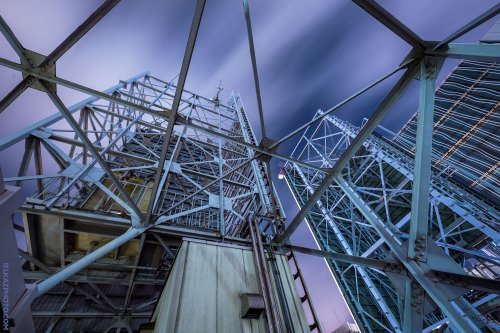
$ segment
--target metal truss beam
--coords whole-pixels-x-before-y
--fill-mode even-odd
[[[378,84],[382,82],[396,73],[408,66],[408,62],[405,62],[393,70],[372,83],[340,102],[320,115],[315,117],[310,121],[299,127],[275,143],[280,144],[294,136],[304,130],[305,130],[315,123],[319,121],[334,111],[338,109],[342,106],[346,104]],[[270,147],[274,147],[273,143]]]
[[[336,238],[340,244],[340,247],[346,254],[333,253],[333,257],[337,257],[339,261],[344,262],[348,260],[356,261],[357,263],[353,263],[355,271],[359,274],[360,278],[368,289],[368,293],[374,303],[379,309],[381,315],[384,316],[397,333],[402,331],[386,300],[381,295],[381,293],[372,280],[369,274],[369,270],[361,263],[364,259],[354,256],[354,252],[348,241],[336,223],[335,218],[331,216],[330,212],[327,208],[328,206],[323,201],[321,197],[316,204],[326,223],[332,230]],[[372,267],[372,269],[382,271],[388,271],[401,272],[401,266],[396,263],[390,264],[383,262],[384,267]],[[295,168],[303,181],[306,185],[306,189],[312,196],[313,189],[303,172],[296,165]],[[324,256],[331,251],[329,246],[325,244],[325,248],[329,251],[313,251],[309,254]],[[380,265],[382,262],[365,262],[365,264]],[[372,317],[369,317],[377,322],[384,327],[384,325]],[[367,312],[363,314],[370,316]],[[330,167],[330,163],[325,163]],[[365,315],[359,314],[363,317]]]
[[[45,67],[49,67],[57,61],[61,57],[74,45],[89,31],[108,13],[122,0],[107,0],[98,8],[78,27],[59,45],[52,51],[40,65],[41,68]]]
[[[453,57],[481,60],[500,60],[500,45],[452,44],[454,40],[500,12],[500,5],[495,6],[439,43],[425,41],[373,0],[352,0],[358,5],[414,48],[403,64],[392,72],[276,142],[267,141],[248,2],[243,0],[263,140],[260,146],[247,138],[243,141],[237,127],[244,123],[223,115],[220,108],[216,111],[200,105],[199,109],[219,118],[218,130],[214,130],[210,122],[201,118],[196,121],[181,114],[186,106],[194,110],[197,96],[183,100],[184,86],[206,0],[198,0],[175,94],[168,94],[169,84],[162,93],[157,88],[163,85],[148,86],[144,83],[134,84],[126,92],[123,84],[104,93],[59,78],[46,71],[120,1],[108,0],[37,66],[1,17],[0,29],[21,59],[21,65],[0,57],[0,64],[28,75],[0,103],[0,112],[37,80],[61,113],[50,117],[15,135],[0,141],[0,150],[28,137],[26,151],[17,181],[37,180],[38,198],[23,206],[22,210],[61,217],[82,216],[84,221],[98,221],[105,225],[119,226],[122,231],[131,225],[127,218],[79,211],[70,207],[62,209],[57,205],[63,194],[73,187],[81,194],[87,191],[101,191],[107,198],[100,207],[107,206],[109,197],[131,213],[133,227],[107,244],[49,277],[52,270],[40,262],[36,263],[46,272],[24,272],[27,278],[46,279],[38,285],[39,297],[61,281],[81,280],[90,284],[108,304],[87,293],[87,297],[111,306],[111,317],[116,317],[116,309],[92,283],[106,279],[74,275],[112,250],[142,234],[140,249],[144,244],[148,227],[170,256],[175,256],[159,234],[192,235],[201,239],[232,240],[231,236],[226,237],[226,214],[234,213],[231,218],[245,220],[244,213],[235,212],[232,206],[242,204],[251,211],[251,201],[245,201],[251,186],[240,186],[246,181],[253,185],[251,173],[253,167],[253,177],[260,177],[264,172],[267,182],[258,182],[261,206],[269,219],[268,206],[273,209],[273,221],[277,218],[276,200],[269,162],[257,162],[275,157],[315,171],[322,180],[314,192],[310,187],[311,195],[284,233],[278,236],[274,225],[275,240],[281,241],[289,238],[314,205],[318,205],[322,214],[328,215],[326,222],[332,227],[348,254],[334,253],[291,246],[294,250],[348,263],[359,272],[388,322],[399,332],[400,327],[392,309],[388,306],[363,266],[371,267],[378,274],[405,270],[411,274],[460,330],[475,329],[474,324],[463,319],[461,309],[449,303],[438,283],[453,284],[456,279],[469,286],[484,285],[481,290],[494,291],[499,284],[470,278],[466,281],[452,273],[425,270],[419,260],[425,261],[425,249],[422,257],[413,244],[426,237],[429,193],[433,196],[432,206],[441,225],[437,204],[453,205],[453,199],[445,195],[430,182],[430,143],[425,141],[432,117],[434,84],[437,71],[431,72],[427,65],[437,63],[436,58]],[[416,164],[413,177],[408,171],[403,174],[414,181],[413,212],[409,234],[404,234],[391,223],[388,208],[389,200],[405,207],[409,201],[396,189],[387,187],[384,181],[383,163],[388,157],[376,156],[382,179],[382,197],[366,203],[360,193],[377,197],[376,189],[368,186],[355,189],[353,183],[342,178],[342,171],[351,167],[349,163],[374,130],[415,78],[421,67],[421,113],[429,117],[422,117],[417,140]],[[336,109],[402,68],[408,69],[365,125],[350,142],[350,136],[345,135],[346,150],[338,158],[326,153],[322,158],[328,169],[315,166],[315,161],[308,163],[275,152],[280,143],[326,117]],[[360,216],[351,212],[350,221],[376,232],[389,246],[402,264],[395,264],[388,261],[355,256],[358,250],[355,242],[352,249],[340,231],[344,226],[337,226],[331,217],[329,199],[323,204],[320,200],[334,181],[339,187],[356,207],[370,224],[360,221]],[[176,137],[176,149],[184,143],[194,163],[201,163],[196,158],[213,158],[212,174],[202,177],[204,171],[186,168],[179,163],[174,176],[183,175],[171,193],[162,193],[173,181],[169,178],[174,156],[167,163],[167,155]],[[137,129],[143,115],[153,118],[149,130],[162,132],[161,154],[134,137],[130,141],[146,151],[143,157],[134,157],[118,151],[118,141],[125,143],[125,136],[145,136]],[[117,179],[116,173],[121,172],[128,177],[151,168],[151,161],[157,167],[154,178],[146,178],[139,187],[143,194],[153,187],[144,220],[137,199],[124,190],[127,183]],[[166,222],[208,210],[207,217],[218,216],[219,225],[211,232],[160,224]],[[45,135],[39,132],[63,118],[73,127],[74,139],[64,139],[73,147],[68,155]],[[60,184],[54,198],[46,204],[44,189],[47,183],[58,180],[50,175],[43,175],[41,143],[61,168]],[[57,84],[94,96],[68,110],[54,91]],[[121,318],[108,329],[132,329],[123,320],[134,284],[141,280],[137,275],[140,252],[136,257],[133,272],[125,283],[128,287]],[[97,162],[124,199],[100,181],[81,181]],[[455,207],[453,211],[478,228],[484,227],[486,235],[498,240],[498,233],[477,217],[469,215],[467,209]],[[411,312],[409,297],[406,298],[405,330],[421,331],[422,313]],[[218,139],[218,144],[202,144],[202,138],[198,142],[184,140],[186,128]],[[110,102],[109,109],[102,112],[86,105],[100,99]],[[411,258],[407,258],[395,233],[403,238],[409,237]],[[155,221],[157,204],[168,195],[172,205],[159,208],[162,216]],[[81,159],[86,166],[76,177],[68,170]],[[36,176],[26,176],[32,153],[35,157]],[[111,127],[128,121],[128,126],[120,133]],[[360,308],[372,320],[388,330],[383,322]],[[174,136],[174,125],[184,125],[183,133]],[[388,224],[377,215],[385,208]],[[416,286],[408,282],[406,292],[409,296]],[[81,121],[77,122],[71,114],[80,110]],[[64,305],[54,316],[59,317],[73,314],[63,313]],[[203,152],[195,158],[192,153],[193,146]],[[223,121],[234,121],[233,127],[222,127]],[[113,113],[117,110],[118,121],[113,125]],[[447,235],[441,229],[441,239],[445,244]],[[370,203],[378,203],[378,209],[372,211]],[[319,155],[318,144],[309,142]],[[218,185],[219,196],[210,192]],[[349,212],[349,206],[338,209],[343,213]],[[77,285],[71,284],[85,295],[86,291]],[[154,102],[147,103],[152,94],[156,94]],[[164,93],[173,99],[161,100]],[[110,144],[106,147],[101,144],[109,138]],[[112,203],[106,214],[115,209]],[[96,141],[92,142],[89,137],[95,134]],[[73,203],[83,201],[79,196]],[[247,241],[233,238],[242,244]],[[197,183],[192,179],[205,179]],[[64,236],[64,219],[61,229]],[[333,217],[349,221],[345,217]],[[42,317],[48,313],[37,313]],[[197,207],[194,200],[200,200]]]
[[[130,227],[130,222],[128,219],[95,213],[84,212],[76,210],[55,208],[45,209],[41,206],[37,206],[36,203],[29,203],[21,206],[18,211],[47,216],[58,217],[92,223],[97,223],[104,225],[118,227],[124,232]],[[220,241],[220,237],[215,230],[214,232],[199,230],[185,226],[179,225],[171,225],[159,224],[154,226],[149,226],[148,231],[157,233],[161,235],[167,235],[214,241]],[[236,244],[246,246],[250,245],[249,240],[235,237],[226,236],[226,241]],[[91,225],[88,230],[92,230]]]
[[[467,197],[466,193],[461,192],[458,188],[452,186],[448,183],[456,194],[452,194],[444,190],[442,182],[435,182],[431,180],[430,195],[438,201],[448,207],[455,213],[473,225],[495,241],[500,241],[500,233],[491,227],[480,218],[475,215],[470,213],[474,203],[468,201],[460,201]],[[408,179],[413,181],[413,164],[401,163],[404,158],[409,158],[404,154],[394,154],[394,149],[385,148],[381,143],[375,144],[371,144],[365,141],[364,146],[375,156],[382,159],[394,168]],[[335,118],[331,117],[327,117],[328,120],[340,128],[353,138],[357,135],[357,131]],[[489,212],[498,216],[494,209],[490,207]]]
[[[128,286],[129,281],[128,279],[118,278],[105,277],[82,275],[77,275],[72,276],[65,280],[66,281],[78,283],[111,284],[109,285],[121,285]],[[50,278],[51,276],[50,274],[38,271],[23,271],[23,275],[26,280],[39,280],[44,281]],[[134,281],[135,284],[152,285],[163,285],[165,281],[162,279],[145,278],[141,277],[136,277]]]
[[[40,127],[47,127],[63,119],[62,113],[56,113],[21,130],[6,137],[0,139],[0,150],[3,150],[24,139],[28,137],[35,130]],[[120,81],[120,83],[102,92],[102,94],[107,96],[117,90],[135,81],[148,75],[150,72],[144,72],[125,81]],[[92,96],[68,108],[68,111],[73,114],[78,111],[82,109],[85,105],[93,103],[100,99],[100,97]]]
[[[243,5],[248,37],[250,54],[251,58],[254,80],[256,94],[257,100],[260,123],[262,134],[263,139],[267,138],[265,128],[264,117],[262,105],[260,89],[255,52],[251,22],[249,9],[248,0],[243,0]]]
[[[51,77],[39,71],[24,67],[6,59],[0,58],[0,64],[13,69],[30,74],[45,81],[54,83],[97,97],[97,98],[116,103],[120,105],[126,106],[138,111],[142,111],[153,116],[165,119],[171,113],[167,112],[160,113],[156,111],[139,104],[133,103],[107,94],[78,84],[73,82],[56,77]],[[323,172],[325,171],[313,165],[290,157],[286,155],[271,151],[249,143],[239,140],[235,138],[204,127],[196,124],[178,115],[176,120],[178,123],[199,131],[218,137],[235,144],[240,145],[253,150],[261,154],[271,156],[316,170]],[[0,150],[7,146],[0,140]],[[59,119],[58,116],[54,115],[54,119]],[[16,133],[16,139],[20,140]]]
[[[17,38],[13,33],[3,18],[3,17],[0,16],[0,30],[9,43],[20,58],[22,64],[27,67],[31,67],[32,65],[26,55],[25,49]]]
[[[50,317],[73,318],[111,318],[118,317],[115,313],[95,312],[66,312],[44,311],[35,311],[31,314],[35,317],[47,318]],[[141,313],[133,313],[128,315],[128,317],[137,318],[150,318],[152,314],[151,312],[145,312]]]
[[[55,92],[52,91],[51,87],[44,82],[41,81],[40,83],[45,91],[53,102],[76,133],[84,143],[86,147],[92,154],[102,168],[123,197],[132,210],[131,213],[134,214],[132,218],[132,224],[137,226],[142,218],[142,214],[136,204],[125,190],[111,169],[103,158],[94,147],[89,139]]]

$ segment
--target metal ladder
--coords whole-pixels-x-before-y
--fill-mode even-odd
[[[317,329],[317,333],[323,333],[323,329],[321,327],[316,313],[308,292],[308,290],[304,280],[302,274],[295,256],[292,250],[287,256],[289,263],[292,258],[297,272],[293,275],[295,282],[299,278],[301,284],[304,291],[304,295],[300,297],[301,301],[304,307],[304,302],[307,301],[311,313],[314,321],[313,324],[309,325],[310,331]]]

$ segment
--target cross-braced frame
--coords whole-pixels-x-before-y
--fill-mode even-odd
[[[1,17],[0,29],[20,58],[20,64],[0,57],[0,65],[23,73],[24,79],[0,103],[0,112],[29,87],[45,91],[60,113],[2,140],[0,147],[4,149],[21,140],[26,140],[26,148],[19,174],[6,179],[21,185],[28,180],[36,182],[36,193],[24,207],[24,211],[42,209],[46,215],[70,216],[117,226],[123,233],[96,250],[88,253],[72,265],[62,269],[38,285],[39,296],[86,268],[100,258],[137,237],[145,244],[145,232],[162,232],[173,235],[195,235],[200,238],[246,242],[241,222],[250,211],[262,221],[261,228],[269,230],[277,246],[281,247],[335,183],[350,201],[349,209],[357,208],[358,213],[345,217],[356,221],[352,233],[365,234],[381,243],[375,252],[390,248],[395,261],[361,258],[355,254],[365,246],[357,238],[345,249],[347,256],[342,257],[328,250],[316,254],[357,265],[399,270],[411,278],[397,293],[387,284],[383,284],[383,274],[346,266],[347,273],[363,280],[368,289],[375,274],[381,283],[373,288],[383,288],[387,295],[365,290],[364,294],[377,300],[376,308],[385,312],[380,317],[361,307],[363,320],[377,322],[384,327],[401,330],[401,325],[395,323],[402,315],[405,331],[421,331],[423,323],[423,302],[412,308],[411,289],[420,291],[441,307],[444,316],[461,332],[470,332],[479,326],[469,314],[465,320],[462,314],[466,305],[448,302],[452,293],[441,286],[446,283],[429,276],[430,269],[426,264],[434,259],[447,258],[432,252],[436,244],[433,226],[446,225],[448,216],[459,216],[494,240],[496,225],[463,212],[449,203],[443,203],[447,188],[436,182],[431,170],[432,150],[431,141],[435,82],[442,60],[448,57],[485,61],[500,60],[500,44],[458,44],[453,41],[499,13],[500,5],[495,6],[440,42],[425,41],[372,0],[353,1],[414,48],[395,70],[277,141],[269,139],[266,134],[248,2],[243,2],[248,32],[262,138],[259,145],[250,129],[241,101],[235,95],[227,107],[187,92],[184,87],[205,3],[198,0],[179,77],[175,85],[142,75],[103,93],[55,76],[55,62],[120,1],[107,1],[46,58],[24,48]],[[319,166],[313,161],[302,161],[278,152],[279,145],[318,121],[324,121],[335,110],[381,81],[399,71],[405,71],[382,103],[359,131],[344,136],[343,153],[326,154],[328,163]],[[399,164],[389,162],[390,154],[382,148],[369,168],[360,170],[356,155],[366,144],[371,134],[416,77],[420,79],[420,102],[415,155],[406,158],[409,162],[399,172],[412,181],[411,198],[403,184],[388,184],[383,173],[391,172]],[[276,158],[293,163],[297,170],[306,168],[305,180],[321,181],[311,188],[299,212],[285,230],[281,222],[283,215],[272,183],[269,160]],[[389,196],[396,209],[411,209],[406,233],[409,241],[401,246],[393,235],[397,231],[386,227],[384,220],[396,221],[388,201]],[[56,94],[59,85],[88,94],[91,98],[72,108],[67,108]],[[353,184],[351,172],[364,172],[363,177],[378,177],[384,182],[376,187]],[[454,239],[466,235],[463,231],[458,235],[440,235],[446,251],[456,251]],[[43,163],[49,155],[60,169],[47,175]],[[481,282],[498,286],[484,276],[482,280],[467,280],[470,288],[481,288]],[[404,315],[395,311],[393,302],[405,295]],[[29,176],[26,171],[32,155],[37,173]],[[374,208],[367,204],[378,194],[385,199]],[[82,199],[82,193],[94,193],[95,201]],[[178,225],[202,228],[192,231],[172,225],[173,219]],[[311,171],[322,175],[310,180]],[[189,154],[196,147],[200,155]],[[67,126],[57,124],[64,118]],[[429,195],[435,199],[429,206]],[[330,206],[329,200],[321,205]],[[257,182],[257,189],[251,188]]]

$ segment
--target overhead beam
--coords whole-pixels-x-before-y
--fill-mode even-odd
[[[439,49],[441,46],[446,45],[472,30],[488,20],[492,18],[500,13],[500,4],[497,4],[465,25],[464,26],[445,38],[432,49]]]
[[[500,291],[500,281],[498,280],[482,278],[474,276],[463,274],[459,274],[448,272],[436,270],[432,270],[424,274],[430,278],[437,283],[445,284],[464,288],[477,290],[487,292],[487,293],[498,294]]]
[[[450,43],[449,45],[444,45],[439,49],[427,49],[424,53],[425,55],[443,57],[471,60],[477,61],[498,62],[500,61],[500,44],[480,44],[458,43]]]
[[[344,262],[350,264],[377,269],[383,271],[406,271],[403,265],[383,260],[371,259],[363,257],[354,256],[341,253],[337,253],[333,252],[314,249],[291,245],[287,245],[285,248],[293,250],[294,252],[298,252],[319,257],[330,259],[337,261]]]
[[[113,317],[117,317],[117,315],[113,313],[97,312],[68,312],[46,311],[34,311],[32,313],[33,317],[50,318],[56,317],[71,318],[100,318]],[[150,318],[152,314],[151,312],[146,312],[142,313],[133,313],[126,316],[136,318]]]
[[[107,0],[97,9],[77,28],[59,45],[52,51],[40,65],[41,68],[45,67],[49,67],[53,64],[63,55],[75,44],[89,31],[110,11],[122,0]]]
[[[415,33],[396,18],[376,2],[372,0],[353,0],[354,4],[355,3],[380,22],[392,31],[402,39],[414,47],[418,47],[424,49],[429,45]]]
[[[28,76],[25,78],[19,83],[1,100],[0,101],[0,113],[2,112],[20,96],[20,95],[37,79],[32,76]]]
[[[320,115],[315,117],[310,121],[301,126],[284,137],[275,143],[270,145],[270,148],[273,148],[275,145],[280,144],[285,141],[304,130],[313,124],[322,119],[331,113],[347,103],[365,92],[399,71],[408,66],[408,63],[405,62],[393,70],[372,83],[350,96],[341,102],[337,104]]]
[[[25,49],[24,48],[20,42],[14,34],[1,15],[0,16],[0,30],[9,43],[20,58],[22,64],[27,67],[31,67],[32,65],[30,61],[26,55]]]
[[[65,281],[80,283],[89,283],[104,284],[121,285],[128,286],[128,279],[121,278],[103,277],[98,276],[78,275],[74,275],[70,277]],[[23,271],[23,275],[26,280],[45,280],[50,279],[51,275],[47,273],[39,271]],[[164,279],[150,279],[142,277],[136,277],[135,282],[136,284],[151,285],[164,285],[165,282]]]
[[[266,138],[266,134],[265,127],[262,104],[261,97],[259,80],[258,75],[254,44],[253,37],[250,14],[249,9],[248,0],[243,0],[243,5],[248,37],[250,54],[251,58],[254,80],[256,94],[257,100],[260,123],[262,135],[262,139]]]

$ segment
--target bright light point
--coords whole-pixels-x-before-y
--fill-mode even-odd
[[[280,179],[280,180],[284,178],[284,176],[281,172],[280,174],[279,172],[278,179]]]

